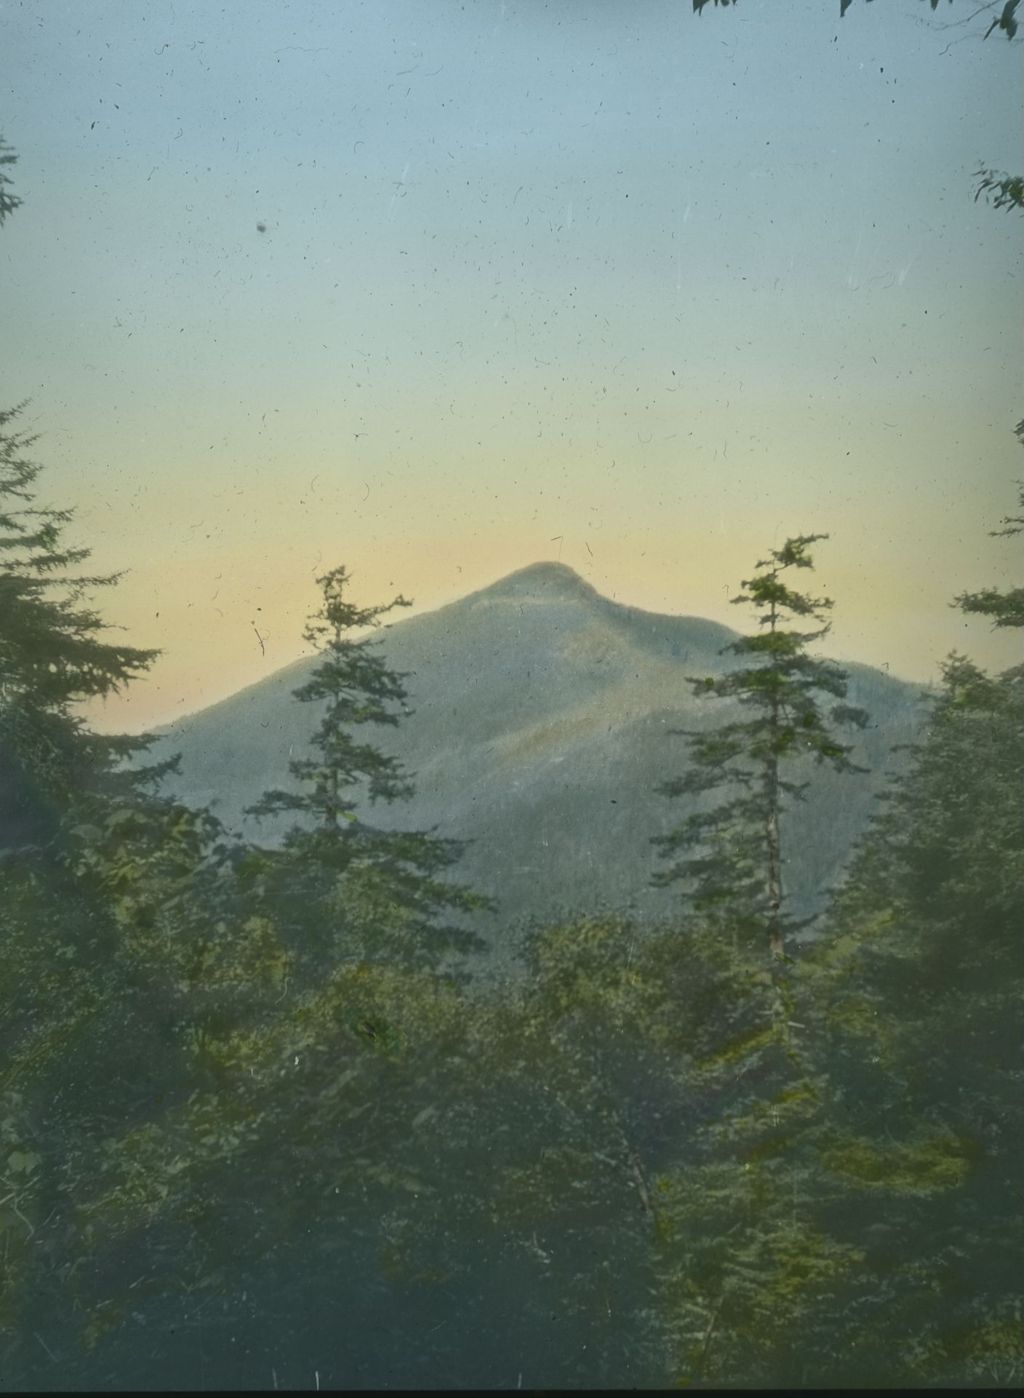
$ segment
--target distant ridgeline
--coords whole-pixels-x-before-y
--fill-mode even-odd
[[[440,835],[471,841],[458,867],[459,877],[500,902],[499,917],[480,915],[479,930],[527,919],[613,907],[651,918],[671,909],[679,894],[648,885],[656,861],[649,839],[681,818],[681,804],[656,795],[657,784],[687,765],[687,741],[671,731],[721,724],[726,710],[694,698],[684,677],[721,673],[736,662],[720,652],[737,634],[710,620],[645,612],[609,601],[565,565],[539,562],[444,608],[397,623],[382,636],[388,663],[407,677],[412,713],[398,728],[374,731],[373,743],[400,758],[417,779],[414,799],[374,809],[373,821],[382,827],[435,828]],[[302,755],[318,715],[291,697],[316,661],[295,662],[267,679],[162,731],[158,752],[181,752],[181,775],[170,779],[170,790],[189,803],[210,805],[227,825],[263,843],[276,843],[284,826],[242,815],[267,787],[289,787],[288,758]],[[922,689],[862,665],[849,665],[849,701],[870,711],[871,724],[853,740],[855,758],[870,774],[843,778],[809,766],[807,796],[789,823],[784,875],[799,915],[817,910],[871,814],[874,796],[903,762],[897,747],[914,739],[923,711]]]

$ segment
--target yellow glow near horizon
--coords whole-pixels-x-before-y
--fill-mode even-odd
[[[309,5],[300,44],[287,8],[178,0],[157,45],[143,11],[11,14],[7,137],[18,151],[19,208],[0,236],[8,278],[0,367],[9,403],[30,397],[47,502],[76,507],[75,539],[93,547],[97,568],[128,571],[100,605],[132,642],[164,651],[149,676],[88,714],[103,729],[139,730],[207,705],[296,658],[318,570],[344,561],[367,602],[402,591],[432,609],[540,559],[561,557],[605,595],[644,608],[746,623],[726,600],[765,549],[793,532],[828,532],[817,577],[836,603],[831,653],[927,681],[954,645],[991,667],[1014,660],[1011,641],[949,608],[955,593],[1010,582],[1015,548],[986,535],[1013,508],[1023,300],[1017,223],[972,200],[976,161],[1014,167],[1021,80],[1012,44],[949,45],[943,27],[921,22],[920,7],[864,7],[853,25],[816,0],[754,0],[703,25],[674,0],[620,7],[504,4],[498,17],[453,0],[430,7]]]

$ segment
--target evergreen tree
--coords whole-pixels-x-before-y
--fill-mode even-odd
[[[812,568],[810,549],[823,535],[794,537],[761,561],[733,602],[757,607],[758,630],[725,648],[739,662],[722,676],[689,680],[697,696],[731,700],[737,717],[689,734],[690,768],[661,787],[663,795],[697,798],[697,809],[655,843],[667,863],[654,882],[684,885],[692,913],[681,937],[689,972],[703,985],[682,1066],[703,1109],[688,1159],[665,1170],[658,1180],[661,1298],[666,1337],[686,1382],[803,1383],[808,1344],[820,1351],[831,1323],[826,1297],[859,1265],[858,1249],[832,1235],[827,1216],[834,1187],[821,1159],[828,1088],[810,1044],[801,1037],[803,989],[790,943],[801,924],[788,909],[783,874],[786,807],[806,791],[797,763],[825,763],[838,772],[859,771],[832,725],[864,726],[867,714],[844,703],[848,677],[837,665],[807,653],[828,631],[831,600],[797,591],[787,581],[791,570]]]
[[[291,829],[285,844],[305,850],[315,846],[319,857],[342,870],[377,834],[357,818],[358,795],[389,802],[410,796],[413,788],[397,761],[370,744],[357,742],[351,730],[365,724],[396,726],[406,712],[403,677],[391,671],[367,633],[353,639],[352,632],[370,633],[391,610],[411,604],[401,595],[386,605],[360,608],[345,597],[350,574],[341,566],[318,578],[324,605],[307,623],[303,638],[322,655],[310,679],[293,693],[300,702],[323,704],[323,717],[311,741],[316,756],[291,761],[290,772],[304,787],[299,793],[270,790],[250,812],[258,816],[289,812],[309,817],[309,826]]]
[[[837,741],[830,724],[865,725],[865,711],[837,702],[826,716],[819,695],[844,700],[848,677],[835,663],[808,655],[808,647],[828,634],[831,600],[794,591],[783,578],[792,569],[811,569],[810,547],[825,535],[794,537],[759,563],[732,603],[758,607],[758,632],[733,642],[724,652],[750,662],[721,676],[689,680],[696,695],[737,701],[741,716],[706,731],[689,733],[690,770],[659,787],[665,796],[722,797],[715,807],[695,811],[673,830],[652,840],[669,865],[654,876],[658,885],[685,883],[694,912],[764,941],[777,964],[785,958],[787,938],[801,925],[786,909],[783,875],[782,819],[787,799],[801,799],[807,785],[787,775],[796,760],[807,757],[841,772],[860,771],[850,759],[850,746]],[[813,630],[799,630],[788,624],[799,618],[819,623]]]
[[[1024,1145],[1019,1048],[1024,965],[1024,664],[992,677],[958,654],[943,666],[943,684],[908,770],[886,795],[830,913],[818,952],[818,1033],[831,1058],[833,1075],[844,1084],[844,1171],[875,1195],[875,1207],[860,1217],[879,1284],[864,1315],[863,1341],[904,1379],[947,1383],[1019,1382],[1024,1373],[1019,1258],[1024,1247],[1019,1208],[1019,1162]],[[991,615],[999,626],[1021,626],[1021,588],[961,595],[963,610]],[[998,534],[1017,535],[1022,521],[1010,518]]]
[[[995,627],[1024,628],[1024,587],[1018,586],[1007,590],[987,589],[977,593],[964,593],[955,598],[955,603],[966,613],[990,616]],[[1005,516],[1000,528],[991,532],[993,537],[1013,537],[1024,532],[1024,512],[1019,516]],[[1014,429],[1019,440],[1024,446],[1024,419]],[[1024,511],[1024,481],[1018,484],[1019,507]]]
[[[2,226],[8,216],[21,205],[22,201],[19,197],[10,192],[13,183],[3,167],[10,167],[17,163],[17,156],[4,139],[0,136],[0,226]]]
[[[483,899],[443,877],[461,853],[461,844],[429,832],[379,829],[363,817],[364,805],[406,799],[414,792],[412,779],[398,760],[358,736],[365,725],[395,727],[408,712],[403,676],[390,669],[374,635],[385,614],[410,604],[403,596],[381,606],[359,607],[347,598],[348,571],[339,566],[318,579],[324,603],[308,624],[304,636],[321,654],[309,680],[295,691],[297,701],[321,706],[321,719],[311,739],[312,754],[289,763],[298,790],[270,790],[250,811],[259,818],[287,813],[298,818],[284,836],[283,858],[264,857],[276,911],[292,924],[295,946],[306,950],[317,939],[321,955],[344,945],[365,955],[400,954],[429,959],[454,946],[471,947],[478,939],[437,919],[444,911],[465,912],[487,906]],[[369,928],[370,944],[360,933]]]
[[[186,969],[219,919],[222,899],[204,895],[222,892],[214,871],[221,832],[211,816],[186,810],[157,795],[156,784],[177,759],[143,765],[149,738],[95,734],[81,713],[83,703],[120,690],[148,669],[157,652],[108,641],[109,629],[89,597],[118,579],[88,572],[89,550],[66,541],[71,513],[39,501],[40,466],[29,458],[34,437],[18,428],[21,407],[0,412],[0,883],[2,976],[0,986],[0,1152],[12,1181],[0,1210],[0,1327],[17,1327],[33,1307],[58,1315],[71,1299],[59,1291],[80,1236],[73,1201],[90,1141],[110,1124],[149,1114],[160,1095],[182,1081],[182,1055],[173,1026],[205,1015],[203,999],[185,1006]],[[20,1334],[30,1351],[39,1347],[24,1329]]]
[[[88,571],[89,550],[66,539],[73,512],[52,507],[40,498],[41,466],[30,457],[35,437],[20,426],[25,404],[0,411],[0,908],[0,954],[0,1157],[8,1183],[0,1209],[0,1328],[15,1328],[28,1312],[60,1313],[60,1280],[67,1274],[78,1231],[73,1201],[85,1149],[99,1130],[144,1115],[179,1075],[180,1053],[169,1030],[181,1011],[181,967],[194,959],[197,928],[207,932],[221,905],[205,897],[205,918],[181,916],[183,892],[199,883],[209,893],[220,826],[204,813],[187,811],[158,795],[156,785],[177,759],[144,765],[150,738],[95,734],[80,711],[84,703],[118,692],[148,670],[158,652],[110,641],[110,628],[90,600],[96,591],[116,584],[118,577]],[[18,205],[3,169],[15,158],[0,142],[0,224]],[[31,1351],[39,1346],[24,1328],[19,1337]]]
[[[84,598],[90,591],[117,583],[118,575],[96,576],[79,572],[90,550],[65,543],[64,530],[72,512],[37,504],[37,480],[41,467],[26,455],[37,438],[17,428],[24,404],[0,412],[0,758],[4,777],[0,802],[0,848],[51,839],[65,810],[98,796],[115,797],[148,785],[168,767],[126,770],[123,759],[148,747],[149,739],[98,735],[90,731],[76,708],[82,701],[115,693],[150,667],[158,652],[112,643],[103,638],[108,626]]]

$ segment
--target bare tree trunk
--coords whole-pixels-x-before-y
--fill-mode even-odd
[[[636,1152],[630,1149],[629,1156],[631,1168],[637,1187],[644,1212],[653,1220],[656,1216],[646,1176],[639,1158]]]
[[[716,1324],[725,1299],[723,1295],[718,1301],[713,1311],[702,1342],[702,1347],[695,1366],[696,1374],[698,1378],[702,1376],[709,1352]]]

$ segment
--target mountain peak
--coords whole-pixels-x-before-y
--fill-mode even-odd
[[[545,600],[552,599],[592,599],[598,596],[596,590],[569,566],[557,561],[539,561],[516,571],[471,595],[467,600],[478,601],[500,600],[506,598]]]

